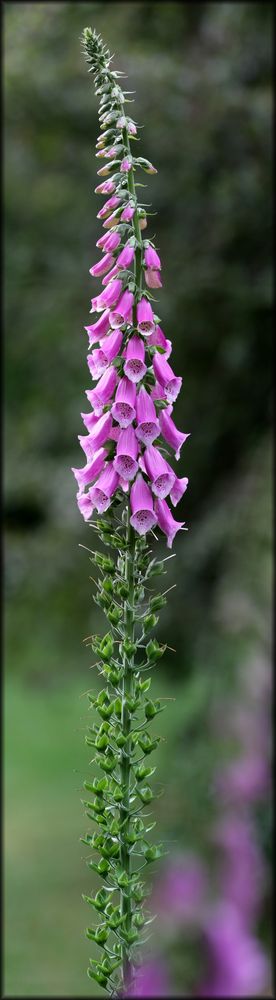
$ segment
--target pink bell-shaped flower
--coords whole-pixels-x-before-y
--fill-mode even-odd
[[[131,513],[130,522],[139,535],[143,535],[152,528],[154,527],[157,521],[157,516],[153,508],[153,500],[151,492],[142,475],[139,472],[131,489],[130,498]]]

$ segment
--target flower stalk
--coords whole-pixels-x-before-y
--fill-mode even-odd
[[[137,127],[125,110],[128,100],[118,81],[123,74],[110,69],[111,55],[99,36],[88,27],[83,32],[84,50],[100,101],[99,115],[101,132],[97,142],[97,155],[104,164],[97,170],[101,180],[95,191],[109,197],[98,214],[105,233],[97,242],[103,258],[89,269],[92,276],[102,280],[103,291],[92,299],[92,311],[100,315],[93,324],[85,327],[89,341],[88,368],[96,387],[85,391],[92,410],[81,414],[87,433],[78,437],[86,457],[86,466],[72,470],[78,483],[77,503],[80,511],[104,545],[105,552],[90,550],[90,559],[99,572],[94,601],[107,617],[108,631],[104,637],[92,636],[87,641],[96,655],[97,667],[105,685],[96,697],[89,692],[89,704],[100,720],[87,729],[86,744],[94,750],[92,761],[103,771],[103,777],[84,782],[84,788],[95,797],[84,802],[87,817],[99,828],[80,839],[99,854],[100,861],[87,860],[88,867],[99,875],[104,884],[94,897],[83,897],[100,917],[100,924],[87,927],[86,935],[101,948],[102,959],[90,959],[88,975],[113,996],[131,996],[151,918],[144,905],[149,891],[141,877],[142,870],[164,854],[163,846],[147,839],[155,824],[142,812],[156,798],[149,782],[156,769],[148,764],[161,736],[149,733],[149,724],[164,708],[160,701],[151,700],[149,672],[167,649],[149,636],[158,624],[158,612],[166,603],[165,593],[156,594],[151,585],[152,578],[166,573],[165,562],[154,559],[146,536],[157,526],[165,535],[170,549],[177,531],[187,529],[174,519],[165,497],[177,504],[187,487],[188,478],[178,479],[169,462],[168,444],[177,456],[187,436],[177,430],[170,414],[182,384],[167,362],[172,349],[160,326],[151,289],[161,286],[161,261],[151,241],[141,236],[148,222],[145,207],[138,204],[135,180],[136,169],[157,173],[149,160],[132,155],[131,140],[137,140]]]

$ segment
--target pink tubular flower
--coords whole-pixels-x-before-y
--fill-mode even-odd
[[[155,506],[155,510],[157,515],[157,522],[160,528],[167,536],[167,544],[168,548],[172,548],[172,544],[177,531],[181,529],[186,522],[179,522],[175,520],[165,500],[161,500],[157,499]]]
[[[117,266],[122,269],[127,268],[132,264],[134,257],[135,251],[133,246],[126,245],[121,252],[118,257],[116,262]]]
[[[145,334],[145,335],[153,333],[155,326],[152,308],[149,301],[143,297],[138,304],[137,309],[137,321],[138,319],[137,327],[139,332]]]
[[[179,460],[181,447],[190,435],[182,433],[177,429],[172,419],[167,410],[162,410],[159,415],[160,427],[161,432],[164,438],[167,442],[174,450],[176,459]]]
[[[159,272],[155,269],[147,268],[145,271],[145,279],[146,283],[149,288],[158,288],[162,287],[162,282],[160,278]]]
[[[93,351],[92,354],[87,356],[87,362],[92,378],[99,378],[104,372],[111,362],[119,353],[121,348],[123,336],[121,330],[115,330],[100,341],[100,348]]]
[[[136,407],[137,421],[137,427],[136,432],[137,438],[145,444],[150,445],[158,436],[160,432],[159,422],[157,418],[154,403],[144,387],[142,385],[137,397]]]
[[[115,459],[113,464],[116,471],[123,479],[128,481],[133,479],[138,468],[137,456],[138,452],[138,446],[137,441],[133,427],[130,424],[126,429],[122,429],[119,435]]]
[[[128,342],[125,355],[126,359],[124,366],[125,375],[134,383],[138,383],[145,374],[147,369],[144,362],[145,354],[145,347],[143,341],[138,336],[134,335]]]
[[[111,328],[116,328],[120,326],[126,322],[126,318],[129,311],[133,307],[134,297],[132,293],[126,290],[120,298],[115,311],[111,311],[109,315],[109,320]]]
[[[109,310],[106,310],[102,315],[96,322],[96,323],[85,327],[89,337],[89,346],[91,346],[105,336],[110,326],[109,319]]]
[[[121,160],[120,171],[123,172],[129,172],[132,166],[132,161],[130,157],[124,157],[122,161]]]
[[[170,492],[174,482],[175,476],[172,470],[163,458],[158,450],[152,444],[145,449],[143,457],[146,472],[152,484],[152,492],[161,499],[164,499]]]
[[[113,278],[117,277],[118,272],[119,274],[119,269],[116,262],[114,266],[107,275],[103,277],[102,281],[102,285],[105,286],[109,284]]]
[[[80,493],[82,493],[85,487],[93,482],[97,475],[102,471],[107,454],[106,450],[101,447],[98,451],[94,452],[93,458],[81,469],[77,469],[72,466],[72,471],[77,481]]]
[[[164,388],[166,399],[171,403],[175,401],[180,391],[182,384],[182,378],[175,376],[170,366],[164,357],[157,352],[155,352],[153,360],[153,367],[155,376],[160,385]]]
[[[111,366],[104,372],[95,388],[91,390],[86,390],[87,397],[96,415],[101,415],[102,408],[108,404],[114,392],[117,381],[117,376],[115,368]]]
[[[142,475],[139,472],[131,489],[130,498],[130,503],[132,514],[130,522],[139,535],[143,535],[155,525],[157,521],[157,517],[153,509],[153,500],[151,492]]]
[[[176,506],[179,502],[187,488],[189,480],[186,476],[181,479],[175,477],[174,481],[173,486],[170,492],[170,498],[173,506]]]
[[[97,348],[92,351],[92,353],[87,355],[87,361],[89,369],[92,379],[99,379],[109,365],[109,361],[105,357],[104,352],[99,348]]]
[[[101,259],[101,260],[91,267],[89,271],[90,274],[95,277],[100,277],[108,272],[114,263],[114,257],[110,254],[105,254]]]
[[[136,415],[135,411],[136,389],[134,384],[126,377],[125,377],[120,380],[118,385],[115,397],[115,402],[113,403],[111,411],[114,418],[119,424],[121,428],[127,428],[133,421]]]
[[[101,294],[97,298],[97,310],[108,308],[115,306],[121,294],[122,290],[122,281],[118,279],[114,279],[109,282]]]
[[[103,194],[107,194],[111,193],[116,190],[115,189],[115,182],[110,179],[106,181],[99,184],[95,189],[95,193]]]
[[[104,219],[118,206],[120,202],[120,198],[119,198],[115,195],[112,196],[112,197],[108,199],[99,211],[97,215],[98,220],[99,219]]]
[[[160,346],[164,351],[163,357],[166,359],[170,356],[172,349],[172,345],[171,341],[166,338],[160,326],[156,325],[154,332],[147,338],[147,342],[149,346]]]
[[[119,477],[114,468],[111,462],[109,462],[97,481],[89,491],[90,498],[93,504],[96,508],[99,514],[104,513],[109,508],[113,494],[114,494],[118,486],[119,481]]]
[[[113,232],[104,234],[98,241],[96,245],[97,247],[106,251],[111,251],[117,248],[120,243],[120,237],[119,233]]]
[[[93,505],[89,493],[77,495],[77,501],[78,507],[85,521],[89,520],[92,514],[93,510]]]
[[[87,414],[81,414],[84,424],[89,431],[89,444],[93,442],[96,450],[104,444],[109,437],[112,425],[112,418],[109,412],[104,414],[95,422],[95,413]]]
[[[103,223],[103,228],[108,229],[113,228],[113,226],[116,226],[119,222],[119,214],[121,210],[121,207],[119,206],[108,216]]]
[[[147,268],[158,270],[162,269],[161,268],[161,262],[159,257],[155,249],[149,246],[145,249],[144,260]]]
[[[121,214],[121,221],[128,222],[132,220],[135,210],[134,206],[130,203],[128,203],[123,210]]]

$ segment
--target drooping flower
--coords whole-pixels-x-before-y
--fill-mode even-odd
[[[95,421],[95,415],[93,412],[90,414],[81,414],[84,424],[89,431],[90,443],[94,442],[94,447],[96,450],[102,446],[107,440],[109,438],[112,425],[112,418],[109,412],[106,413],[101,416]]]
[[[130,424],[127,428],[122,429],[119,435],[116,452],[113,465],[117,473],[124,479],[128,481],[133,479],[137,471],[138,467],[137,457],[138,451],[138,442],[133,428]]]
[[[135,384],[125,377],[120,380],[117,388],[114,402],[111,409],[112,415],[122,428],[126,428],[133,422],[136,413],[135,409],[136,391]]]
[[[158,524],[161,529],[166,535],[168,548],[172,548],[172,543],[177,532],[184,526],[185,522],[179,522],[174,519],[166,500],[162,499],[158,499],[155,504],[155,512],[156,510]]]
[[[132,263],[134,259],[135,251],[134,246],[130,246],[126,245],[118,256],[116,264],[118,268],[129,268]]]
[[[133,293],[126,290],[121,297],[118,302],[115,311],[110,311],[109,317],[110,327],[115,328],[120,327],[126,320],[129,311],[132,307],[134,300]]]
[[[107,405],[113,396],[117,380],[116,370],[112,365],[103,374],[94,389],[90,390],[86,390],[87,397],[96,414],[100,416],[102,411],[103,407]]]
[[[121,221],[127,222],[131,221],[134,215],[135,210],[135,206],[133,204],[129,203],[128,203],[123,210],[121,214]]]
[[[114,232],[104,234],[101,238],[97,241],[96,246],[101,249],[107,252],[110,252],[118,247],[120,243],[120,234],[114,231]],[[92,268],[90,272],[91,274]]]
[[[107,453],[103,447],[100,447],[98,451],[94,452],[93,458],[81,469],[72,468],[73,473],[77,481],[80,493],[84,491],[85,486],[91,484],[103,468]]]
[[[159,417],[161,433],[167,442],[174,450],[176,459],[179,460],[180,456],[180,451],[182,446],[190,435],[191,434],[184,434],[177,429],[167,409],[161,411]]]
[[[114,258],[110,253],[106,253],[101,259],[101,260],[90,268],[90,274],[95,277],[99,277],[105,274],[109,271],[112,266],[114,262]]]
[[[148,268],[159,270],[161,269],[161,262],[159,257],[156,251],[153,247],[149,245],[145,250],[144,258],[147,269]]]
[[[160,288],[162,287],[162,283],[159,272],[157,269],[146,268],[148,269],[145,269],[145,279],[146,283],[149,288]]]
[[[143,298],[139,302],[137,308],[137,328],[140,333],[144,333],[145,335],[153,333],[155,326],[152,308],[150,303],[147,299]]]
[[[143,460],[146,471],[151,481],[152,492],[161,499],[164,499],[170,492],[174,484],[175,476],[173,472],[157,448],[151,445],[146,448],[143,456]]]
[[[125,355],[126,359],[124,366],[124,370],[125,374],[132,382],[137,383],[143,378],[147,370],[145,362],[145,346],[143,341],[137,336],[135,335],[129,339],[127,346]]]
[[[99,378],[110,364],[111,361],[114,360],[120,351],[123,338],[122,333],[118,328],[100,341],[100,348],[93,350],[91,355],[88,353],[87,362],[92,378]]]
[[[88,333],[89,341],[89,346],[93,346],[93,344],[98,342],[105,335],[109,329],[110,325],[109,316],[109,310],[105,310],[105,311],[97,321],[93,324],[85,327],[86,332]]]
[[[187,488],[189,481],[187,477],[179,478],[175,477],[172,489],[170,492],[170,499],[175,507],[179,502]]]
[[[155,346],[161,347],[164,352],[163,357],[167,359],[170,355],[172,351],[172,342],[166,338],[162,330],[159,325],[156,325],[154,332],[148,336],[147,341],[148,347]]]
[[[119,279],[114,279],[109,282],[101,294],[97,298],[97,312],[108,307],[111,308],[115,306],[121,294],[122,290],[122,281]]]
[[[108,199],[99,211],[97,215],[98,220],[99,219],[105,219],[111,212],[114,209],[119,205],[120,201],[120,200],[117,196],[113,195],[110,199]]]
[[[94,508],[90,497],[88,493],[84,493],[77,496],[77,501],[78,507],[85,521],[89,520],[92,514]]]
[[[117,488],[119,480],[119,476],[110,462],[101,474],[95,484],[89,490],[90,499],[100,514],[104,513],[110,505],[112,496],[113,496]]]
[[[102,282],[103,286],[105,286],[109,284],[112,280],[114,278],[119,274],[119,269],[120,271],[116,261],[116,263],[109,273],[103,277]]]
[[[180,391],[182,383],[182,378],[175,376],[165,357],[157,352],[154,354],[153,363],[154,373],[158,382],[164,389],[166,398],[168,399],[169,403],[173,403],[176,399]]]
[[[131,514],[130,522],[139,535],[143,535],[155,525],[158,520],[153,508],[153,500],[151,492],[142,475],[139,472],[131,489],[130,498]]]
[[[156,414],[154,403],[143,385],[141,387],[137,396],[136,407],[137,425],[136,434],[138,439],[146,445],[151,444],[158,437],[160,430],[159,423]]]

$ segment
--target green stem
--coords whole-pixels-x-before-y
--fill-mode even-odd
[[[138,210],[136,206],[133,218],[132,223],[137,243],[135,250],[135,266],[134,275],[136,287],[140,291],[142,283],[142,266],[143,244],[139,222]],[[136,201],[136,193],[133,167],[131,169],[128,173],[128,189],[130,194]],[[123,129],[123,136],[126,153],[131,156],[131,151],[127,129]],[[135,297],[134,314],[134,326],[136,325],[137,315],[136,316],[137,308],[137,300]]]
[[[120,856],[121,867],[129,877],[131,873],[131,859],[128,845],[125,838],[128,834],[130,809],[129,798],[131,764],[129,750],[129,739],[131,731],[131,718],[126,703],[126,698],[132,696],[133,662],[133,656],[130,661],[125,654],[123,661],[124,671],[122,686],[122,712],[121,721],[123,735],[127,738],[121,758],[121,781],[123,792],[123,797],[121,809],[121,819],[124,823]],[[125,604],[124,613],[125,637],[134,642],[134,573],[135,551],[135,533],[130,524],[130,506],[128,502],[127,513],[126,538],[127,545],[125,561],[125,578],[128,585],[128,598]],[[137,242],[135,249],[135,261],[134,276],[136,289],[140,290],[142,281],[142,265],[143,245],[137,209],[136,207],[132,223]],[[122,945],[122,961],[123,988],[126,993],[132,977],[132,968],[128,945]],[[129,888],[121,890],[121,913],[125,918],[125,928],[130,932],[132,923],[132,914],[130,892]],[[128,173],[128,191],[136,201],[136,194],[133,167]],[[123,135],[126,154],[131,155],[128,133],[124,128]],[[135,296],[134,313],[134,327],[137,321],[137,296]]]
[[[130,857],[129,848],[126,839],[129,829],[129,821],[130,805],[129,801],[130,775],[131,766],[129,740],[131,728],[131,718],[125,699],[132,696],[132,676],[133,656],[130,660],[125,654],[123,660],[124,672],[122,686],[122,712],[121,721],[123,734],[127,739],[121,757],[121,782],[123,793],[123,797],[121,809],[121,821],[124,822],[120,855],[121,866],[128,876],[130,875]],[[134,613],[133,609],[134,597],[134,570],[135,548],[135,534],[130,524],[130,510],[128,505],[127,512],[126,539],[127,543],[125,562],[125,578],[129,589],[128,598],[125,603],[124,612],[125,637],[133,643],[134,633]],[[121,891],[121,913],[125,918],[125,928],[127,932],[131,930],[132,917],[130,891],[128,886]],[[131,962],[129,956],[129,946],[122,944],[123,985],[124,990],[128,989],[131,977]]]

